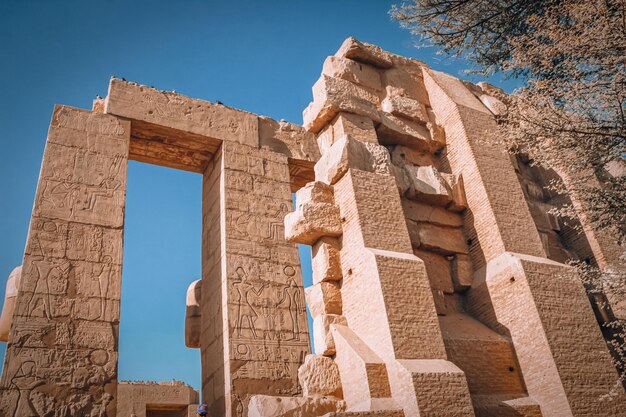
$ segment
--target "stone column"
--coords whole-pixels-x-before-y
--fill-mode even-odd
[[[21,281],[0,384],[0,415],[17,417],[39,415],[85,416],[116,416],[116,404],[119,315],[124,215],[130,123],[112,116],[57,105],[54,112],[48,136],[26,247]]]
[[[205,171],[203,187],[203,255],[201,344],[203,400],[209,404],[211,416],[246,416],[250,396],[256,394],[290,396],[299,394],[297,372],[310,348],[303,287],[297,245],[285,242],[283,218],[292,208],[287,156],[273,152],[230,142],[224,142]]]
[[[603,400],[600,395],[609,393],[619,378],[598,327],[580,279],[572,268],[547,259],[509,156],[501,149],[483,139],[497,128],[493,115],[458,79],[432,70],[424,70],[424,78],[434,112],[446,131],[448,157],[453,174],[463,174],[469,211],[465,214],[466,236],[471,239],[470,252],[477,271],[471,288],[467,294],[466,306],[475,317],[495,330],[511,337],[530,397],[539,403],[544,417],[561,416],[615,416],[626,407],[624,395],[620,395],[611,401]]]
[[[336,203],[340,208],[343,225],[341,260],[344,279],[342,286],[343,313],[346,317],[350,327],[387,365],[392,396],[407,415],[447,416],[474,416],[465,374],[457,367],[448,361],[424,264],[413,253],[394,177],[350,168],[335,185]]]

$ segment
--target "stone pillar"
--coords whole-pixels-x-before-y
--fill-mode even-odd
[[[54,112],[48,136],[26,247],[21,280],[0,385],[0,415],[16,417],[42,415],[86,416],[116,416],[116,406],[119,315],[124,215],[130,123],[111,116],[57,105]]]
[[[497,129],[493,115],[458,79],[432,70],[424,70],[424,78],[434,112],[446,131],[448,157],[453,174],[463,174],[469,211],[465,214],[466,234],[471,240],[470,251],[476,271],[473,285],[467,294],[466,306],[474,316],[497,331],[511,337],[530,397],[539,403],[544,417],[561,416],[615,416],[626,407],[624,394],[610,401],[603,400],[600,395],[609,393],[619,379],[597,325],[580,279],[572,268],[546,259],[546,255],[509,157],[504,151],[484,140],[489,131]]]
[[[203,268],[201,309],[201,345],[203,401],[209,403],[211,416],[247,416],[250,396],[256,394],[291,396],[299,394],[297,372],[310,348],[303,287],[297,245],[285,242],[283,218],[292,208],[292,204],[287,157],[278,153],[224,141],[205,171],[203,187]]]
[[[351,329],[377,354],[385,361],[389,374],[392,397],[407,415],[446,416],[474,416],[465,374],[448,360],[424,264],[413,252],[394,177],[350,168],[335,185],[336,203],[340,209],[343,225],[341,260],[344,279],[342,287],[343,312]]]

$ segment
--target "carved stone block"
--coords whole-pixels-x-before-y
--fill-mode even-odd
[[[362,142],[369,143],[378,143],[377,135],[372,120],[367,117],[355,114],[340,112],[333,122],[333,138],[339,138],[349,136]]]
[[[393,115],[410,119],[424,124],[428,122],[429,120],[428,114],[424,105],[418,101],[407,97],[393,95],[391,96],[387,96],[381,103],[382,110]]]
[[[306,184],[306,185],[296,192],[296,205],[297,209],[301,208],[304,205],[310,203],[321,203],[334,204],[333,187],[321,181],[314,181]]]
[[[470,257],[467,255],[461,253],[454,255],[451,262],[452,274],[454,285],[456,291],[463,291],[471,287],[473,280],[473,273],[474,273]]]
[[[287,214],[284,220],[285,224],[285,237],[288,242],[298,243],[310,245],[314,244],[320,237],[325,236],[335,237],[341,235],[342,231],[339,210],[335,205],[326,203],[310,203],[302,205],[297,211]]]
[[[433,142],[430,131],[426,125],[407,119],[401,118],[389,113],[383,113],[381,116],[381,123],[377,125],[376,129],[379,142],[385,145],[401,145],[420,150],[426,150],[431,151],[441,146]]]
[[[313,281],[315,284],[327,281],[339,281],[342,277],[340,257],[340,248],[337,239],[328,237],[322,237],[312,246],[312,263]]]
[[[314,348],[315,354],[326,356],[333,356],[335,353],[335,346],[333,336],[329,327],[333,324],[347,325],[347,321],[345,317],[341,315],[331,314],[322,314],[313,319]]]
[[[317,133],[341,111],[357,114],[368,117],[376,122],[380,121],[378,106],[380,101],[378,96],[359,86],[343,79],[330,77],[323,74],[313,87],[313,101],[303,112],[304,127],[313,133]]]
[[[306,301],[313,318],[317,317],[323,314],[336,314],[340,315],[342,311],[341,292],[338,284],[334,282],[321,282],[309,287],[305,288]]]
[[[379,92],[382,88],[381,80],[379,71],[372,66],[360,63],[351,59],[334,56],[330,56],[324,61],[322,73],[330,77],[340,78],[362,86]]]
[[[320,156],[320,151],[315,139],[315,135],[307,131],[300,126],[283,121],[276,121],[267,117],[259,116],[259,143],[260,147],[281,153],[291,158],[307,161],[317,161]]]
[[[468,248],[462,230],[458,228],[454,228],[442,227],[431,224],[424,223],[417,226],[417,230],[420,247],[422,249],[437,252],[445,255],[460,254],[468,254]]]
[[[356,412],[370,412],[388,409],[395,410],[400,408],[392,398],[391,388],[388,379],[386,365],[355,333],[345,326],[335,324],[331,327],[336,346],[336,361],[344,392],[344,397],[348,410]]]
[[[410,193],[411,197],[416,200],[433,205],[444,206],[448,205],[452,199],[450,187],[443,175],[438,170],[431,166],[418,167],[412,166],[406,166],[405,169],[409,172],[413,187]]]
[[[389,68],[393,65],[390,55],[377,46],[361,42],[352,37],[345,40],[335,55],[337,57],[343,57],[384,69]]]
[[[342,388],[339,373],[337,366],[333,360],[327,357],[318,355],[307,355],[304,364],[299,367],[298,374],[298,378],[303,390],[304,397],[321,397],[328,396],[342,398]]]
[[[334,398],[314,397],[283,397],[264,395],[255,395],[250,398],[247,417],[278,417],[307,416],[319,416],[324,415],[330,412],[335,412],[345,410],[345,403]]]
[[[350,168],[371,172],[390,174],[390,167],[391,163],[388,151],[382,146],[372,143],[364,143],[355,139],[348,135],[337,139],[329,149],[320,159],[315,165],[315,171],[316,179],[324,182],[328,184],[335,184]]]

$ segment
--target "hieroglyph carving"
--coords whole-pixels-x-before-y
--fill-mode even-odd
[[[226,414],[234,416],[246,415],[250,396],[256,394],[293,395],[298,393],[297,369],[310,349],[302,277],[297,247],[284,240],[284,216],[292,210],[291,192],[287,157],[271,151],[224,142],[217,158],[219,164],[205,176],[205,184],[215,184],[206,188],[204,196],[205,233],[206,237],[223,236],[207,245],[204,268],[215,272],[218,268],[226,274],[221,277],[225,321],[224,337],[228,337],[227,367],[231,385]],[[210,332],[221,332],[208,325],[209,332],[207,340],[212,341],[221,335],[211,336]],[[217,214],[223,219],[219,222],[211,221]],[[212,277],[205,281],[210,287]]]
[[[45,416],[64,417],[68,416],[113,417],[115,404],[117,361],[117,343],[121,278],[123,220],[130,125],[110,116],[60,106],[55,109],[47,142],[26,248],[21,280],[0,387],[0,415],[15,417]]]

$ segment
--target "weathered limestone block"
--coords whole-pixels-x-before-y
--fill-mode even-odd
[[[126,417],[149,417],[157,413],[162,410],[180,410],[176,417],[191,417],[196,416],[196,411],[199,400],[198,392],[191,387],[181,382],[175,381],[168,382],[150,382],[146,383],[136,382],[120,382],[117,387],[118,401],[116,414],[111,416]]]
[[[378,143],[377,135],[372,120],[367,117],[349,113],[342,112],[337,115],[332,124],[333,128],[333,138],[340,138],[348,135],[354,139],[367,143]]]
[[[325,61],[323,65],[322,74],[326,75],[330,77],[340,78],[373,90],[378,91],[382,90],[381,80],[379,71],[375,68],[369,65],[365,65],[351,59],[333,56],[329,56]]]
[[[319,355],[307,355],[304,362],[300,367],[298,371],[298,376],[299,382],[302,387],[304,397],[321,397],[328,396],[342,398],[342,387],[338,367],[333,359]]]
[[[382,79],[388,94],[403,96],[416,100],[426,105],[430,104],[428,95],[424,83],[422,72],[422,68],[426,65],[419,61],[398,56],[393,56],[393,67],[382,72]]]
[[[351,169],[335,186],[336,204],[340,207],[341,215],[345,220],[343,224],[344,232],[342,240],[342,267],[344,278],[350,268],[343,264],[349,260],[343,258],[344,251],[349,251],[348,255],[354,257],[352,248],[374,248],[412,254],[411,246],[402,209],[395,182],[393,177],[359,170]]]
[[[322,237],[312,246],[312,262],[313,280],[314,284],[330,281],[338,281],[342,279],[340,256],[340,246],[337,239],[328,237]]]
[[[347,325],[347,320],[343,315],[331,314],[323,314],[314,318],[313,322],[314,342],[314,350],[316,354],[326,356],[333,356],[335,353],[335,345],[332,332],[331,334],[330,326],[333,324]]]
[[[495,329],[504,328],[510,335],[529,396],[541,404],[542,411],[546,416],[563,414],[565,409],[568,415],[619,415],[625,409],[626,395],[620,393],[611,401],[601,400],[601,393],[607,393],[615,383],[617,376],[584,290],[575,269],[544,258],[505,252],[499,257],[489,262],[485,268],[476,273],[474,282],[466,297],[469,312],[486,325]],[[484,299],[490,299],[490,304],[485,304]]]
[[[439,317],[443,316],[457,313],[461,313],[464,311],[463,304],[460,294],[456,293],[447,293],[441,290],[433,288],[432,290],[434,302]]]
[[[343,314],[349,322],[351,329],[375,352],[384,360],[391,358],[412,358],[445,357],[445,350],[441,337],[430,285],[423,262],[413,254],[401,253],[367,248],[361,250],[353,249],[350,256],[342,250],[342,261],[344,272],[342,287]],[[408,321],[415,323],[411,326],[405,326]]]
[[[424,223],[417,226],[417,232],[420,249],[434,251],[445,255],[462,254],[467,254],[468,250],[466,242],[461,228],[454,228],[442,227],[431,224]]]
[[[189,348],[200,348],[201,316],[201,296],[202,280],[200,279],[191,283],[188,288],[186,298],[185,332],[185,345]]]
[[[442,255],[427,251],[414,250],[414,254],[424,262],[431,287],[442,291],[446,293],[454,293],[454,288],[452,280],[451,267],[451,262]]]
[[[341,383],[344,388],[344,397],[348,411],[372,411],[384,409],[400,409],[391,397],[391,391],[387,375],[387,369],[384,362],[352,331],[346,326],[334,324],[331,328],[335,342],[336,352],[335,361],[337,365],[341,379]]]
[[[413,189],[410,196],[416,200],[430,204],[441,206],[447,206],[452,200],[450,186],[442,174],[435,168],[431,166],[415,167],[417,166],[404,166],[409,173],[412,181]]]
[[[381,114],[381,123],[376,127],[379,143],[386,145],[403,145],[411,148],[431,151],[439,149],[441,145],[433,141],[428,127],[423,124],[410,120],[398,117],[388,113]]]
[[[317,133],[340,112],[343,111],[350,113],[354,113],[368,117],[375,122],[379,122],[380,118],[378,108],[380,101],[378,96],[359,86],[343,79],[330,77],[323,74],[313,87],[313,102],[304,110],[303,115],[304,127],[309,131]]]
[[[398,166],[394,164],[391,164],[390,169],[391,174],[394,178],[396,183],[399,194],[403,196],[412,189],[412,182],[408,173],[403,167]]]
[[[323,314],[333,314],[340,315],[342,311],[341,292],[338,283],[332,282],[321,282],[309,287],[305,288],[305,294],[307,305],[309,308],[312,317],[315,318]]]
[[[457,291],[464,291],[471,287],[473,280],[473,267],[469,255],[459,253],[454,255],[451,261],[451,269],[454,288]]]
[[[393,64],[390,58],[391,54],[374,45],[361,42],[354,38],[352,37],[345,40],[335,55],[337,57],[343,57],[374,66],[375,67],[383,69],[391,68]]]
[[[333,187],[321,181],[312,181],[307,184],[296,192],[296,205],[297,209],[301,208],[303,205],[311,203],[321,203],[334,204]]]
[[[402,405],[406,416],[415,416],[419,415],[443,417],[454,416],[461,416],[474,417],[474,412],[466,379],[462,370],[448,360],[400,360],[387,362],[392,393],[396,402]]]
[[[429,116],[429,121],[427,124],[433,143],[434,150],[439,150],[446,146],[446,132],[443,126],[438,124],[436,114],[429,108],[427,108],[427,112]]]
[[[97,98],[92,101],[92,112],[97,113],[104,113],[106,104],[106,99],[102,98],[98,96]]]
[[[417,250],[420,247],[419,228],[420,227],[418,223],[407,219],[406,223],[408,232],[412,247]]]
[[[317,161],[320,156],[320,149],[316,142],[315,135],[306,131],[303,127],[283,121],[276,121],[268,117],[260,116],[258,118],[259,128],[259,147],[281,153],[291,158],[308,161]]]
[[[604,165],[604,168],[609,175],[613,178],[620,178],[626,176],[626,160],[622,159],[620,160],[613,160]]]
[[[447,207],[447,209],[456,212],[461,212],[468,207],[464,188],[463,179],[462,175],[446,174],[442,174],[446,180],[450,188],[451,197],[452,199],[451,203]]]
[[[334,127],[332,124],[328,124],[319,132],[316,138],[321,154],[325,154],[334,142]],[[366,119],[371,121],[370,119],[366,118]]]
[[[332,412],[340,412],[345,409],[345,405],[343,401],[330,397],[281,397],[265,395],[255,395],[250,398],[247,417],[293,417],[320,416]]]
[[[413,165],[422,166],[428,166],[435,165],[435,160],[431,152],[424,150],[415,149],[400,145],[392,146],[390,150],[392,161],[397,166]]]
[[[388,151],[382,146],[371,143],[364,143],[349,136],[345,136],[336,140],[331,147],[320,159],[315,165],[315,174],[317,180],[322,181],[328,184],[334,184],[351,168],[358,169],[364,171],[390,174],[390,167],[391,163]]]
[[[194,99],[180,94],[160,90],[115,78],[111,78],[106,104],[105,113],[200,135],[209,139],[238,142],[249,146],[258,147],[259,143],[259,124],[257,116],[251,113],[208,102],[204,100]]]
[[[322,236],[329,236],[334,237],[342,235],[342,230],[338,207],[332,204],[326,203],[306,203],[293,212],[287,214],[284,219],[285,229],[285,237],[288,242],[312,245]]]
[[[20,283],[22,271],[22,266],[18,266],[12,270],[7,280],[4,301],[0,318],[0,341],[5,342],[9,342],[9,335],[14,312],[16,299]]]
[[[396,116],[411,119],[424,124],[428,122],[429,120],[428,114],[424,105],[418,101],[407,97],[391,95],[393,96],[388,96],[382,101],[381,105],[383,111],[390,113]]]
[[[402,200],[402,207],[406,218],[413,221],[423,223],[430,223],[436,225],[448,227],[463,227],[463,222],[462,217],[443,208],[421,203],[404,198]]]
[[[486,94],[482,94],[478,97],[482,103],[495,115],[499,115],[504,114],[507,110],[507,106],[500,100],[490,95]]]
[[[524,383],[517,362],[513,345],[510,339],[498,333],[466,314],[452,314],[440,316],[439,320],[450,361],[459,367],[465,372],[472,395],[507,395],[511,398],[525,395]]]

